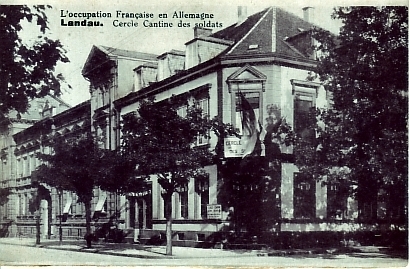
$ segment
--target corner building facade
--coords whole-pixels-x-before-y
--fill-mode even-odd
[[[313,24],[279,8],[271,7],[247,17],[241,7],[238,11],[238,22],[213,34],[211,29],[194,28],[194,39],[187,41],[185,51],[171,50],[160,55],[130,51],[102,46],[93,46],[81,73],[90,83],[90,100],[64,113],[90,112],[87,125],[80,116],[76,122],[58,123],[64,135],[75,135],[74,130],[91,131],[98,137],[102,147],[113,149],[119,147],[121,139],[120,124],[122,117],[137,110],[141,100],[153,96],[157,102],[171,99],[179,104],[178,113],[182,116],[186,114],[187,105],[197,103],[210,118],[219,117],[225,123],[231,123],[241,131],[241,112],[239,91],[241,92],[252,107],[256,117],[266,130],[274,123],[283,118],[300,134],[306,131],[305,116],[311,108],[329,106],[330,99],[322,84],[306,79],[317,64],[315,53],[311,48],[314,43],[311,34]],[[262,209],[275,222],[270,225],[270,232],[350,231],[363,227],[357,221],[357,204],[353,199],[339,196],[337,185],[324,185],[314,179],[304,177],[293,162],[294,147],[281,145],[277,150],[281,161],[276,172],[264,175],[276,182],[275,189],[264,198],[273,201],[272,206]],[[216,232],[231,229],[233,221],[230,213],[241,210],[239,203],[224,202],[234,188],[248,194],[256,187],[252,182],[245,187],[238,186],[228,189],[222,187],[227,177],[235,178],[235,171],[228,175],[221,170],[221,165],[241,159],[241,147],[229,147],[225,145],[224,152],[220,157],[220,162],[204,167],[209,174],[207,178],[191,179],[187,186],[179,188],[173,195],[173,219],[174,243],[181,245],[200,245]],[[164,203],[161,196],[161,188],[155,176],[150,177],[151,190],[122,196],[95,189],[92,207],[95,228],[106,220],[115,212],[119,212],[119,227],[129,231],[129,240],[143,242],[163,235],[165,231]],[[58,194],[51,189],[50,204],[58,205],[49,214],[54,217],[43,218],[48,224],[47,235],[57,235],[58,217],[65,214],[64,236],[83,237],[85,229],[84,208],[75,202],[75,195],[68,193]],[[212,134],[210,139],[199,137],[195,146],[206,146],[214,150],[218,141]],[[210,218],[210,207],[222,211]],[[261,158],[268,158],[270,149],[265,148]],[[56,115],[54,119],[64,119],[63,115]],[[19,143],[21,134],[14,137]],[[276,165],[267,159],[267,165]],[[53,132],[51,126],[48,130],[50,136]]]
[[[243,94],[252,107],[258,120],[265,129],[273,122],[283,117],[296,130],[304,131],[303,116],[313,107],[324,107],[329,105],[329,97],[320,83],[306,80],[310,73],[316,66],[315,53],[311,49],[314,41],[311,36],[311,30],[314,25],[279,8],[271,7],[248,17],[243,16],[243,9],[239,9],[238,22],[216,33],[209,29],[194,28],[194,39],[187,42],[185,52],[172,50],[157,57],[155,61],[142,63],[134,68],[134,84],[127,87],[133,90],[122,97],[114,98],[112,106],[117,116],[112,116],[110,129],[112,141],[117,141],[121,134],[115,131],[122,117],[137,110],[140,100],[153,96],[157,102],[171,99],[179,105],[178,113],[183,116],[188,105],[196,102],[210,118],[217,116],[225,123],[232,123],[236,128],[241,129],[241,115],[239,92]],[[280,146],[281,157],[280,172],[266,175],[279,182],[270,198],[277,204],[276,208],[266,208],[265,213],[277,220],[270,230],[275,232],[286,231],[347,231],[359,227],[353,222],[357,216],[357,204],[343,196],[345,203],[331,203],[337,198],[337,186],[325,186],[313,179],[306,179],[299,175],[298,169],[292,161],[293,147]],[[191,179],[187,185],[173,194],[173,219],[174,243],[182,245],[197,245],[211,236],[215,232],[232,229],[231,212],[240,210],[239,206],[231,203],[225,203],[222,198],[227,190],[221,187],[221,182],[225,181],[220,165],[216,163],[205,168],[209,175],[206,179]],[[135,229],[134,239],[140,241],[148,241],[156,236],[163,236],[165,229],[164,203],[161,194],[161,187],[158,183],[155,175],[151,175],[151,192],[128,194],[127,201],[129,210],[124,216],[126,226]],[[214,135],[209,139],[198,138],[196,146],[207,146],[211,149],[215,148],[218,141]],[[221,205],[222,212],[216,219],[209,218],[208,205]],[[240,159],[239,155],[228,153],[230,149],[226,148],[221,160],[222,163]],[[127,88],[113,87],[114,95],[127,91]],[[114,70],[111,74],[117,74],[118,78],[111,79],[121,81],[124,74]],[[94,69],[87,64],[93,61],[92,54],[82,73],[87,73],[87,68]]]

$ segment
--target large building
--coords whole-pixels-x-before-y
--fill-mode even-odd
[[[31,172],[41,163],[36,157],[36,153],[42,149],[42,133],[31,133],[27,130],[40,130],[42,123],[54,115],[59,114],[71,107],[59,98],[51,96],[47,96],[43,98],[31,101],[30,106],[27,112],[23,114],[18,113],[14,111],[10,112],[8,116],[3,118],[0,124],[1,175],[0,182],[0,187],[11,190],[13,194],[8,197],[8,202],[0,207],[0,222],[3,228],[2,235],[16,235],[18,228],[27,233],[35,232],[35,213],[29,204],[37,190],[31,186]],[[15,139],[17,135],[20,139]]]
[[[172,98],[180,104],[178,112],[184,116],[187,105],[196,101],[211,118],[216,116],[240,129],[241,123],[240,91],[251,105],[258,120],[267,131],[280,119],[285,119],[302,137],[306,129],[305,115],[311,108],[328,106],[330,100],[321,84],[307,79],[316,65],[316,59],[311,32],[313,24],[280,8],[271,7],[250,16],[246,16],[246,9],[241,7],[238,11],[238,22],[213,34],[212,29],[194,28],[194,38],[186,42],[186,51],[171,50],[160,55],[129,51],[103,46],[93,46],[82,71],[83,76],[90,82],[90,100],[66,111],[44,119],[13,135],[15,146],[7,152],[12,164],[2,174],[3,187],[9,187],[13,193],[8,204],[1,208],[2,219],[14,224],[10,235],[17,233],[34,234],[33,213],[26,209],[29,198],[26,194],[34,191],[31,187],[32,173],[38,161],[24,162],[25,158],[40,150],[46,151],[50,145],[45,142],[57,135],[72,135],[76,132],[93,132],[101,139],[103,148],[114,149],[119,146],[121,135],[120,123],[123,116],[136,111],[141,100],[148,97],[155,97],[156,102]],[[276,205],[263,211],[276,221],[271,226],[271,231],[349,231],[357,228],[357,205],[355,201],[338,194],[338,185],[324,185],[312,178],[304,177],[293,162],[294,147],[280,145],[280,165],[274,172],[268,172],[265,176],[276,180],[277,184],[268,197]],[[219,163],[205,167],[210,177],[190,180],[188,185],[173,194],[173,227],[176,242],[193,245],[204,240],[213,233],[231,225],[231,212],[240,210],[238,205],[224,201],[221,184],[225,179]],[[145,240],[165,232],[164,204],[161,195],[161,188],[154,174],[151,178],[151,190],[122,196],[95,189],[92,207],[95,217],[93,223],[97,226],[116,211],[120,212],[119,220],[121,228],[131,231],[135,239]],[[56,236],[60,220],[64,215],[63,236],[83,238],[85,231],[84,205],[77,203],[75,194],[67,192],[60,193],[44,186],[50,196],[45,196],[41,209],[42,235]],[[226,144],[220,160],[224,164],[240,159],[243,148]],[[212,150],[217,144],[216,136],[209,139],[199,138],[195,146],[208,145]],[[207,211],[208,204],[221,211],[210,219]],[[266,147],[262,155],[268,158],[270,149]],[[309,18],[310,8],[305,8],[305,18]],[[252,185],[242,191],[251,192]],[[267,160],[268,165],[279,165]],[[230,138],[225,141],[234,141],[238,138]]]

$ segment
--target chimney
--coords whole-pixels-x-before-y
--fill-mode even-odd
[[[196,26],[195,28],[194,26],[194,38],[196,38],[200,36],[208,36],[212,34],[212,29],[204,28]]]
[[[247,7],[245,6],[238,6],[238,20],[237,25],[239,25],[247,19]]]
[[[314,7],[305,7],[301,10],[303,10],[303,17],[305,21],[310,22],[312,23],[314,20]]]

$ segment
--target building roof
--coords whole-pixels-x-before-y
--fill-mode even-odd
[[[158,55],[153,54],[149,53],[145,53],[127,50],[119,49],[106,46],[97,46],[98,48],[108,55],[111,56],[111,55],[116,56],[131,58],[146,60],[150,60],[155,61],[158,56]]]
[[[96,69],[96,67],[101,67],[104,65],[109,65],[109,60],[113,57],[120,57],[129,58],[137,60],[150,61],[154,62],[157,61],[157,55],[149,53],[145,53],[114,48],[106,46],[94,45],[92,48],[84,65],[82,71],[83,76],[88,77],[90,72]]]
[[[233,24],[230,26],[212,34],[209,36],[216,38],[232,41],[237,42],[243,38],[262,17],[269,9],[270,8],[268,8],[261,11],[250,16],[242,23],[238,25],[237,23]]]
[[[90,100],[81,103],[64,111],[57,114],[53,116],[44,118],[23,130],[13,135],[13,137],[18,144],[23,143],[32,139],[36,139],[41,135],[40,131],[45,130],[45,135],[47,132],[51,132],[51,125],[54,124],[59,125],[60,122],[69,123],[81,120],[82,117],[89,115],[91,106],[90,104]]]
[[[265,53],[276,53],[296,57],[307,57],[291,44],[285,40],[288,38],[307,31],[317,26],[295,15],[280,8],[271,7],[250,16],[240,24],[236,23],[211,35],[211,37],[232,41],[236,43],[224,54],[231,55]]]
[[[291,64],[306,63],[311,68],[314,64],[312,58],[306,52],[306,48],[311,46],[310,33],[312,28],[318,28],[317,26],[295,15],[280,8],[274,7],[270,7],[248,17],[240,23],[236,23],[206,37],[215,40],[226,41],[227,49],[214,58],[160,81],[153,83],[137,92],[133,92],[123,98],[116,101],[117,105],[122,105],[131,102],[135,98],[146,95],[154,91],[159,91],[167,89],[168,85],[182,83],[188,79],[187,77],[193,78],[199,75],[203,75],[206,70],[212,70],[225,59],[230,58],[234,59],[249,58],[250,55],[256,56],[269,56],[283,58],[287,64]],[[203,37],[198,37],[194,39],[205,38]],[[291,58],[291,62],[286,60]]]

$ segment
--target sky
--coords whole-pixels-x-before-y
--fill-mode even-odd
[[[237,5],[247,6],[247,14],[251,15],[270,6],[278,6],[303,18],[302,8],[308,6],[306,3],[293,1],[292,2],[273,0],[256,1],[250,0],[246,1],[232,1],[224,0],[209,2],[202,0],[163,1],[121,0],[104,0],[100,1],[88,0],[65,0],[45,2],[53,6],[47,12],[49,23],[49,36],[60,40],[66,50],[71,63],[59,64],[56,68],[56,72],[63,74],[67,82],[73,88],[64,87],[62,99],[73,106],[89,99],[89,83],[82,77],[81,72],[93,45],[103,45],[123,49],[157,54],[161,54],[172,49],[184,50],[184,44],[193,38],[193,24],[202,20],[184,19],[185,22],[191,22],[190,27],[177,27],[178,20],[171,17],[175,11],[182,11],[188,13],[212,13],[215,17],[209,21],[222,23],[222,28],[212,28],[214,32],[229,26],[237,21]],[[138,27],[114,27],[113,23],[116,18],[117,10],[126,13],[153,13],[155,17],[151,21],[173,22],[173,28],[143,27],[143,19],[118,18],[119,21],[128,22],[133,21],[138,23]],[[342,23],[331,19],[332,8],[338,3],[326,4],[313,0],[308,3],[313,7],[315,16],[313,22],[318,25],[333,32],[337,33]],[[112,18],[91,18],[102,22],[104,26],[88,27],[70,27],[61,25],[61,18],[66,25],[69,20],[79,20],[75,18],[64,17],[60,14],[90,12],[99,12],[112,13]],[[25,24],[22,34],[23,39],[30,43],[39,33],[32,25]],[[168,15],[167,19],[159,19],[160,12]],[[394,4],[393,0],[376,3],[380,4]],[[20,4],[37,4],[31,0]],[[345,1],[338,4],[349,4],[349,2]],[[361,4],[357,1],[350,4]]]

